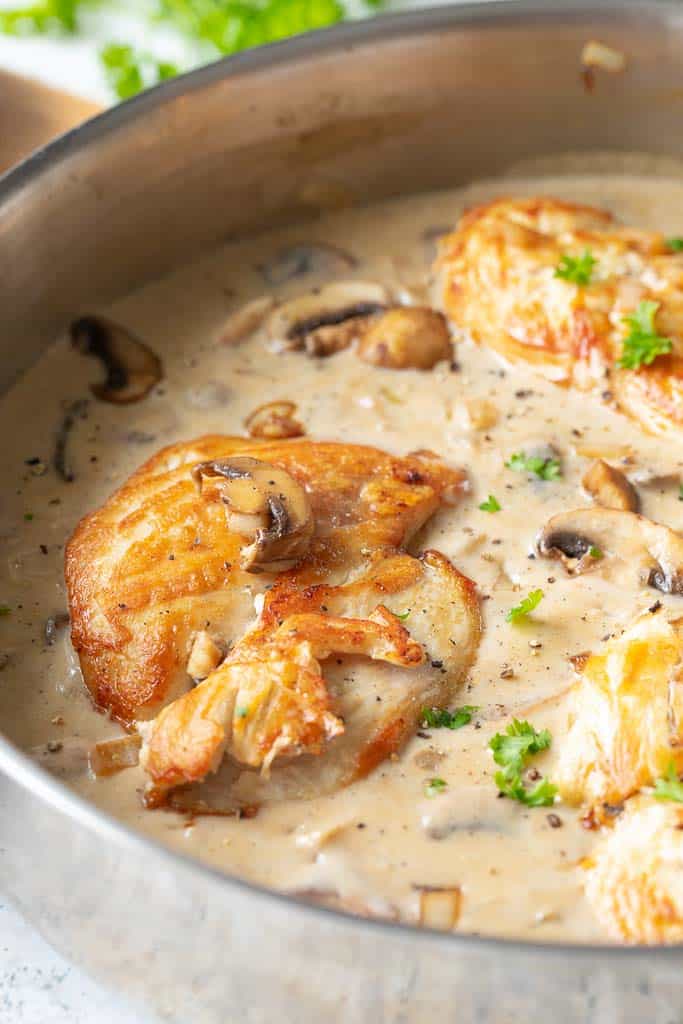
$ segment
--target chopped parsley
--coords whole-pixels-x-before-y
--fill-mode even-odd
[[[489,495],[486,501],[483,502],[478,506],[481,511],[492,513],[497,512],[501,510],[501,506],[495,496]]]
[[[506,616],[506,621],[514,624],[524,620],[540,603],[544,596],[544,591],[541,589],[536,589],[532,591],[516,605],[509,610]]]
[[[546,729],[538,731],[528,722],[514,719],[506,729],[505,734],[498,733],[488,742],[495,762],[502,769],[495,774],[495,781],[501,793],[530,807],[549,806],[553,804],[557,789],[547,778],[543,777],[531,788],[527,788],[522,778],[522,773],[531,757],[549,748],[552,741],[551,733]]]
[[[670,339],[657,334],[654,322],[660,303],[652,301],[643,300],[638,305],[633,313],[623,317],[623,323],[629,327],[629,332],[623,340],[622,354],[617,363],[619,367],[629,369],[638,369],[644,365],[650,365],[658,356],[670,353],[672,349],[672,343]]]
[[[678,500],[683,502],[683,483],[680,483],[679,486]]]
[[[679,252],[683,251],[683,238],[677,237],[673,237],[666,240],[666,243],[671,252]]]
[[[11,610],[10,606],[4,604],[0,604],[0,617],[5,617],[11,615]]]
[[[25,521],[29,522],[33,520],[34,519],[34,515],[30,512],[26,512],[23,517]]]
[[[470,723],[474,714],[480,709],[477,706],[465,705],[452,712],[436,708],[423,708],[421,719],[423,726],[431,728],[447,728],[453,730],[457,730]]]
[[[654,798],[661,800],[665,800],[683,803],[683,784],[680,780],[676,771],[675,765],[673,760],[669,762],[666,777],[657,779],[655,783],[654,792]]]
[[[409,617],[411,613],[410,608],[403,613],[393,612],[394,617],[402,621],[406,621]]]
[[[238,708],[236,712],[238,718],[243,719],[247,717],[249,713],[249,707],[243,706]]]
[[[555,278],[559,278],[580,286],[585,286],[591,283],[593,270],[597,262],[587,247],[580,256],[573,257],[568,254],[562,254],[554,273]]]
[[[447,788],[447,784],[445,780],[439,777],[435,777],[428,780],[425,785],[424,792],[427,797],[433,797],[441,793]]]
[[[599,560],[603,558],[603,552],[599,547],[592,545],[589,549],[588,553],[591,558],[595,560]]]
[[[509,461],[505,463],[506,468],[522,473],[526,472],[534,474],[540,479],[547,481],[557,480],[562,474],[560,460],[550,457],[528,456],[523,452],[519,452],[512,455]]]

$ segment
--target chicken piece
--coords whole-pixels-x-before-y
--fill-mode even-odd
[[[144,727],[146,738],[141,759],[151,778],[150,802],[159,804],[167,791],[183,782],[199,781],[216,769],[226,751],[228,755],[216,780],[173,795],[172,805],[194,810],[210,807],[228,811],[274,799],[308,797],[333,790],[365,775],[402,746],[417,727],[424,707],[447,705],[473,661],[481,628],[478,604],[472,583],[437,552],[427,552],[419,560],[405,554],[380,555],[353,581],[341,586],[320,585],[299,590],[291,579],[283,579],[268,593],[260,620],[219,669],[193,691],[167,707],[154,722]],[[319,662],[328,659],[323,680]],[[408,616],[404,626],[395,613]],[[271,769],[259,773],[248,768]]]
[[[544,197],[521,199],[500,199],[468,211],[453,234],[444,239],[437,264],[443,308],[458,326],[468,330],[476,342],[490,346],[511,362],[526,362],[553,381],[600,393],[652,433],[680,432],[683,428],[683,254],[671,252],[663,235],[620,227],[608,212]],[[656,331],[672,341],[672,351],[637,369],[622,369],[617,366],[628,330],[623,318],[634,313],[642,300],[656,303]],[[587,283],[577,283],[555,276],[563,256],[580,257],[588,250],[594,260]]]
[[[124,724],[150,718],[192,686],[187,665],[195,638],[203,629],[227,645],[242,636],[254,619],[254,599],[273,583],[277,569],[293,566],[286,575],[300,587],[322,580],[340,582],[374,551],[401,548],[443,503],[455,501],[465,482],[464,472],[447,467],[429,452],[398,459],[372,447],[296,440],[271,442],[215,435],[165,448],[139,469],[100,509],[82,519],[66,548],[66,573],[74,646],[94,702]],[[260,494],[252,494],[250,484],[263,485]],[[272,468],[275,475],[263,472],[264,465]]]
[[[683,767],[683,619],[668,622],[663,612],[642,615],[619,636],[608,641],[598,653],[588,656],[580,669],[580,677],[570,695],[570,727],[562,747],[558,768],[554,778],[563,799],[576,804],[617,804],[663,775],[672,761],[679,772]]]
[[[599,920],[612,938],[629,943],[677,943],[683,941],[683,805],[638,797],[630,802],[625,813],[608,836],[600,841],[594,853],[582,862],[586,897]]]

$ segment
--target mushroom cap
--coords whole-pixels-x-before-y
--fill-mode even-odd
[[[633,485],[623,473],[603,460],[598,458],[587,470],[582,479],[582,485],[595,502],[603,507],[619,509],[634,512],[639,511],[640,502],[638,493]]]
[[[432,369],[436,363],[450,358],[452,354],[452,343],[445,316],[429,307],[415,307],[407,306],[389,309],[371,323],[358,345],[358,358],[374,365],[395,369],[411,368],[425,370]]]
[[[85,316],[72,323],[70,330],[73,346],[84,354],[94,356],[102,362],[107,374],[103,382],[91,385],[91,391],[98,399],[115,404],[128,404],[139,401],[163,378],[163,370],[161,360],[151,349],[124,326],[102,316]]]
[[[267,327],[272,346],[277,351],[290,349],[313,348],[313,354],[327,354],[349,345],[353,339],[353,332],[347,328],[348,321],[355,321],[359,333],[363,320],[383,310],[389,301],[389,294],[384,286],[370,282],[352,280],[335,282],[298,296],[278,306],[269,318]],[[324,330],[324,351],[317,353],[310,337],[320,330]],[[333,328],[338,328],[341,339],[336,348],[332,338]]]
[[[640,581],[664,593],[683,594],[683,538],[668,527],[650,520],[636,513],[613,508],[589,507],[557,514],[550,519],[537,537],[536,546],[542,556],[561,559],[570,572],[581,573],[593,559],[589,556],[591,548],[597,548],[602,555],[612,555],[633,566]]]

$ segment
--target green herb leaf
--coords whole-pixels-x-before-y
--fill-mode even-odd
[[[457,730],[470,723],[474,714],[480,709],[477,706],[465,705],[453,712],[436,708],[424,708],[422,712],[422,725],[431,728],[447,728],[453,730]]]
[[[0,608],[0,617],[5,617],[11,615],[11,610],[10,606],[1,603]]]
[[[623,341],[622,355],[617,362],[618,367],[629,369],[638,369],[644,365],[650,365],[658,356],[670,353],[672,349],[672,343],[671,339],[658,335],[655,327],[654,320],[660,305],[658,302],[642,300],[633,313],[623,317],[623,323],[629,327],[629,332]]]
[[[673,252],[678,252],[683,251],[683,238],[677,237],[673,237],[666,240],[666,243],[669,249]]]
[[[544,596],[544,592],[541,588],[532,591],[516,605],[507,612],[506,621],[512,623],[516,623],[526,618],[539,604]]]
[[[585,286],[590,284],[596,261],[590,250],[586,248],[581,256],[573,257],[568,254],[563,254],[555,270],[554,276],[580,286]]]
[[[683,483],[680,483],[679,486],[678,500],[683,502]]]
[[[411,613],[411,608],[402,613],[393,612],[394,617],[402,621],[406,621],[409,617]]]
[[[34,518],[34,514],[30,512],[26,512],[23,517],[25,521],[29,522],[33,520]]]
[[[672,759],[668,766],[666,777],[657,779],[655,783],[654,792],[655,799],[666,800],[683,803],[683,784],[680,780],[676,771],[675,765]]]
[[[552,741],[550,732],[546,729],[538,731],[528,722],[514,719],[503,734],[498,733],[489,741],[489,747],[493,753],[495,763],[503,769],[496,773],[494,778],[500,792],[509,797],[531,807],[550,806],[553,802],[558,789],[546,778],[541,778],[533,788],[527,790],[521,776],[529,758],[549,748]]]
[[[247,717],[249,713],[249,708],[245,706],[240,706],[242,707],[237,708],[236,712],[238,719],[243,719]]]
[[[35,2],[0,11],[0,31],[6,34],[17,35],[59,33],[73,34],[79,29],[79,13],[84,6],[95,6],[98,0],[37,0]]]
[[[524,472],[533,473],[540,479],[547,481],[555,480],[561,477],[562,473],[560,461],[551,457],[527,456],[523,451],[512,455],[509,461],[505,463],[505,467],[520,473]]]
[[[439,777],[435,777],[428,780],[425,785],[424,792],[427,797],[433,797],[441,793],[447,788],[447,784],[445,780]]]
[[[591,558],[595,560],[601,560],[604,556],[602,551],[599,547],[595,546],[591,546],[588,553]]]
[[[489,495],[486,501],[483,502],[478,506],[480,510],[491,513],[493,513],[501,510],[501,506],[494,495]]]
[[[112,43],[102,49],[100,56],[109,84],[120,99],[125,100],[147,88],[178,74],[180,70],[168,61],[159,61],[149,54],[134,50],[132,46],[126,44]]]

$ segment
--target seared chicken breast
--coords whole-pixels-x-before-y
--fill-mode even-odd
[[[683,806],[675,803],[656,801],[645,797],[629,801],[626,811],[606,838],[600,841],[593,855],[582,864],[587,899],[609,936],[615,940],[630,943],[673,943],[683,941]]]
[[[555,779],[563,799],[576,804],[617,804],[665,774],[671,762],[679,772],[683,769],[683,618],[669,622],[663,612],[642,615],[620,635],[609,639],[599,651],[582,660],[577,681],[570,695],[570,724],[562,749]]]
[[[679,432],[683,429],[683,253],[671,251],[662,235],[623,227],[607,211],[540,197],[524,199],[500,199],[468,211],[454,232],[444,238],[437,264],[441,302],[448,316],[479,343],[493,348],[510,362],[526,362],[555,382],[591,391],[616,405],[652,433]],[[634,368],[620,365],[625,353],[625,340],[632,330],[627,318],[639,317],[659,339],[635,354],[653,359]]]
[[[268,774],[274,760],[320,754],[330,741],[339,737],[327,770],[327,786],[351,780],[400,747],[415,726],[424,705],[447,703],[473,659],[481,626],[473,585],[436,552],[418,560],[398,551],[441,504],[456,500],[466,478],[426,451],[401,459],[367,447],[297,441],[270,443],[223,437],[209,437],[163,450],[145,465],[98,511],[81,522],[67,547],[66,570],[72,617],[72,638],[94,701],[127,725],[137,721],[145,738],[141,759],[150,776],[155,798],[180,785],[199,782],[219,766],[226,751],[235,764]],[[354,686],[328,687],[322,665],[334,654],[336,667]],[[363,673],[365,658],[378,663],[372,674]]]

